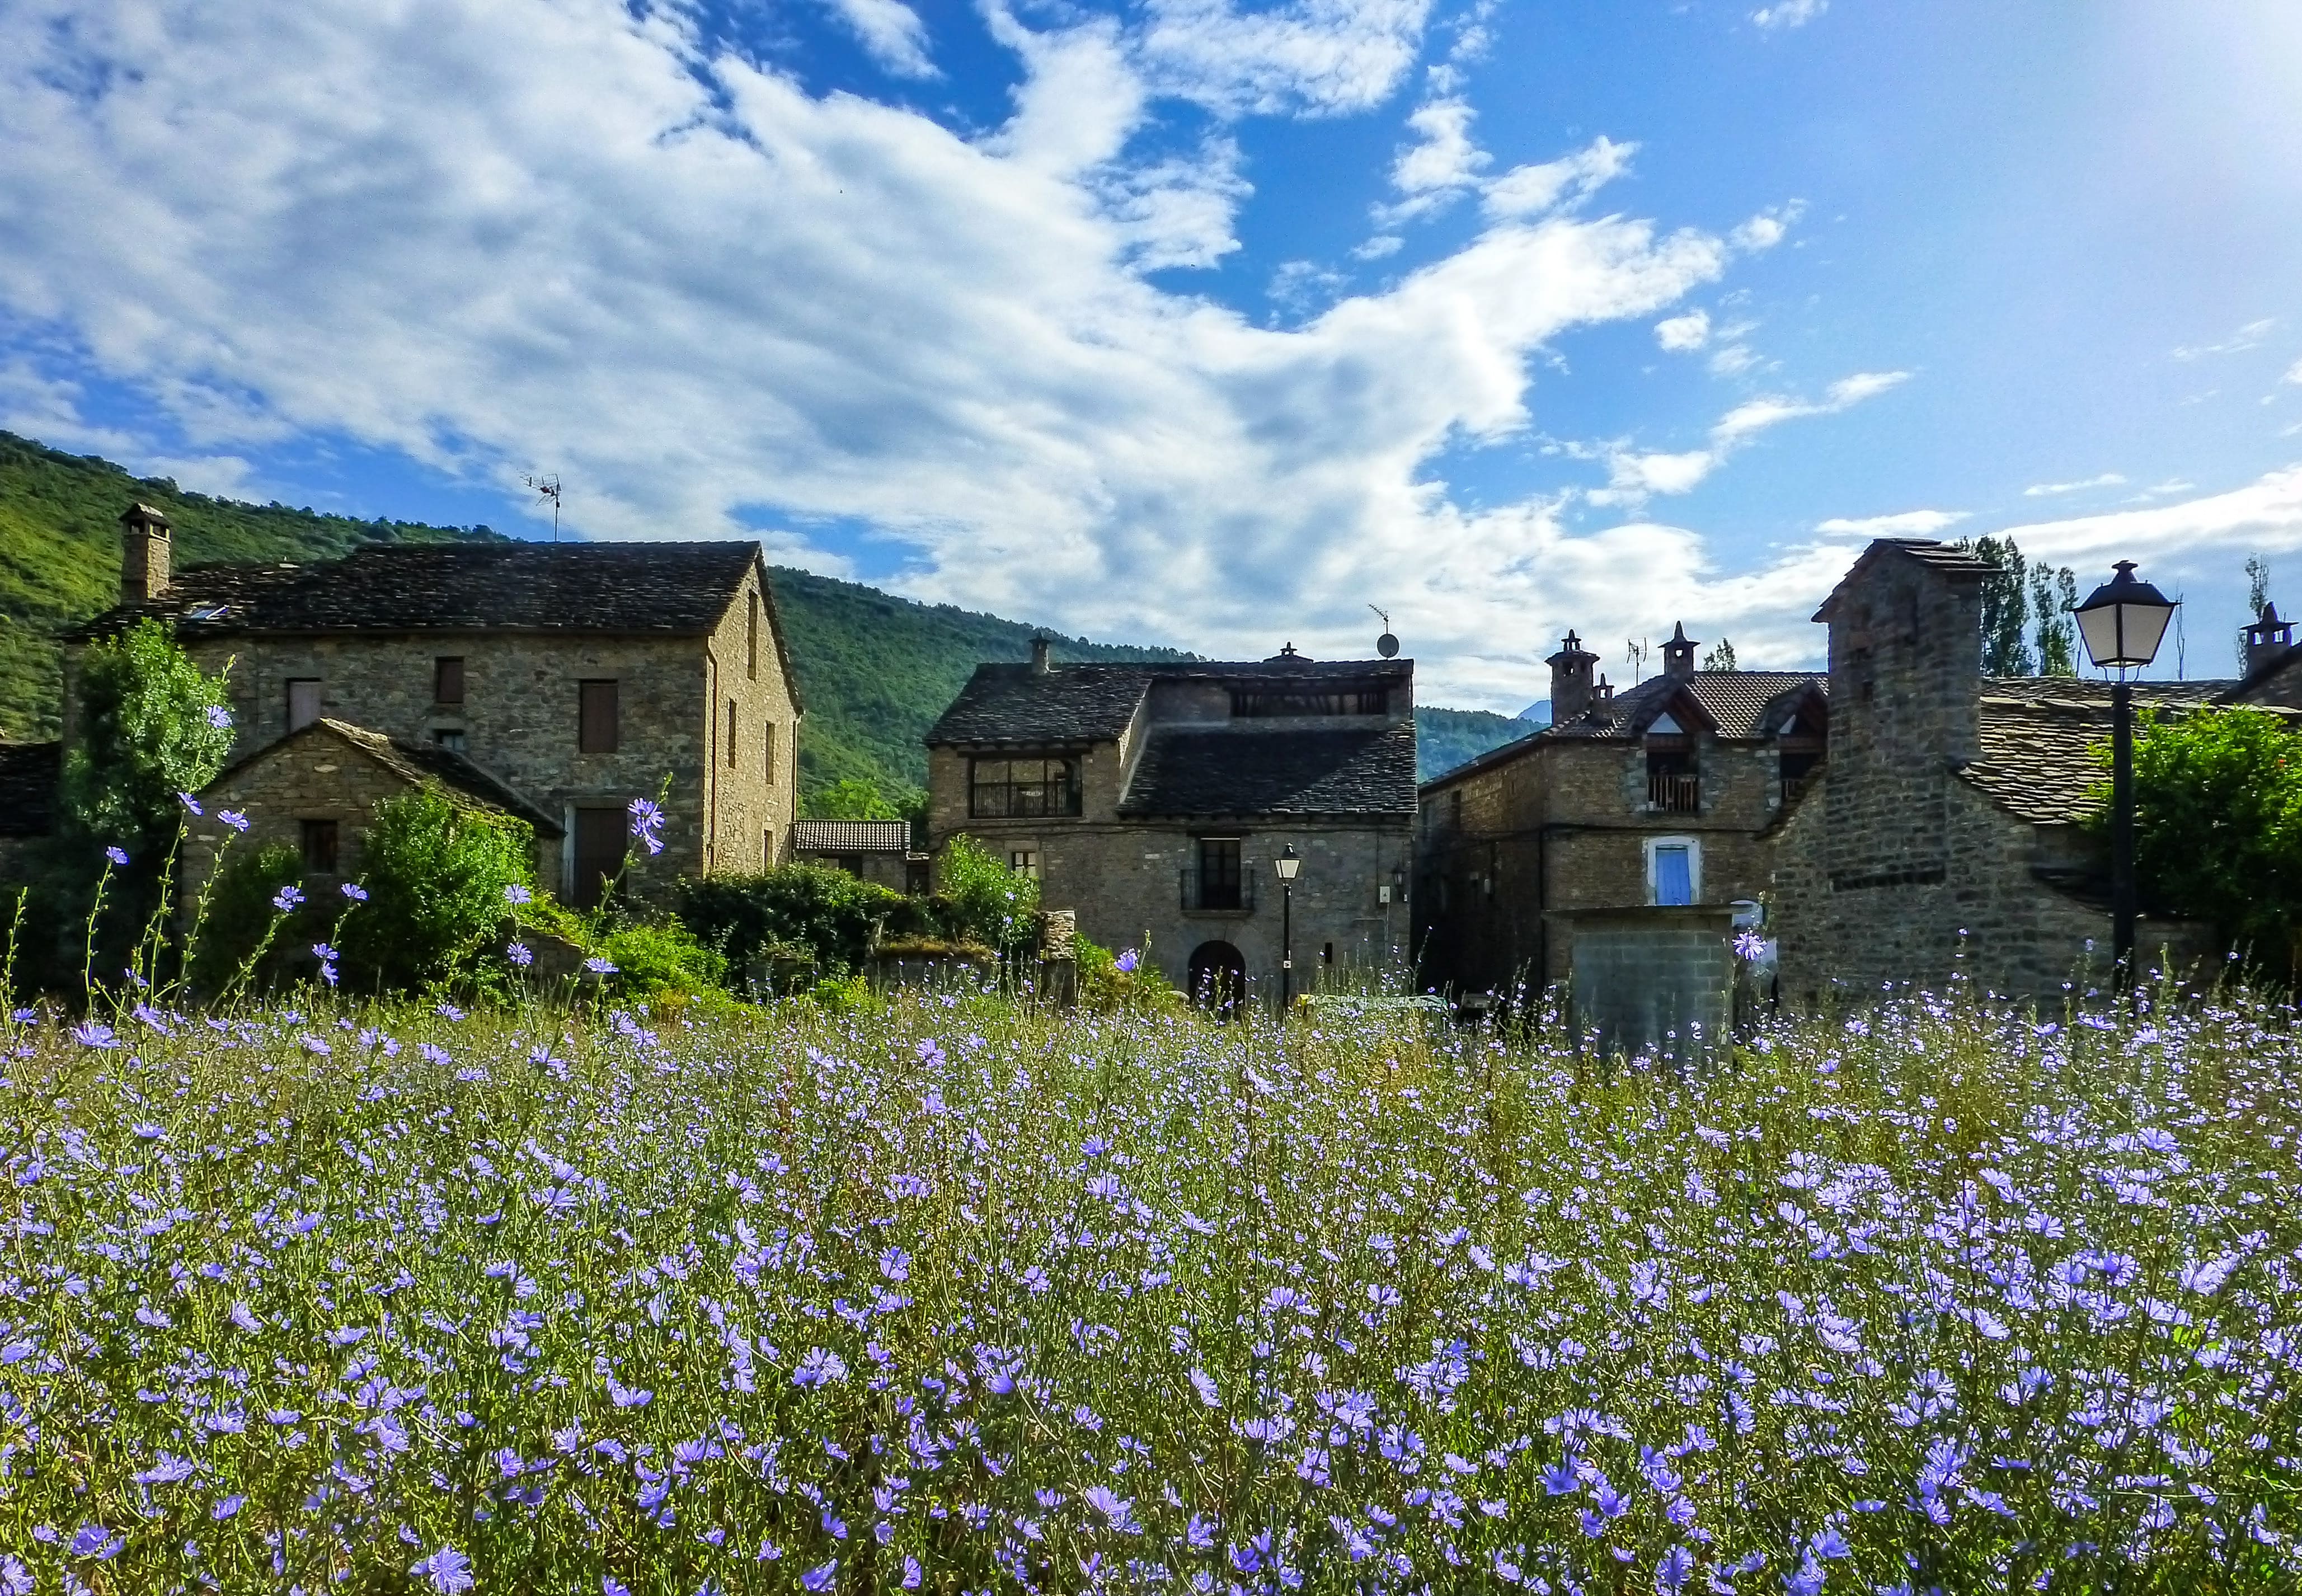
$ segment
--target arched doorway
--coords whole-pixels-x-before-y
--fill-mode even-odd
[[[1239,949],[1226,941],[1215,940],[1202,944],[1189,957],[1186,988],[1193,1004],[1228,1016],[1244,1001],[1246,991],[1245,961]]]

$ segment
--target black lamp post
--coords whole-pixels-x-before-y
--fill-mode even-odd
[[[2118,561],[2114,575],[2073,610],[2086,647],[2096,667],[2118,670],[2113,693],[2113,956],[2120,983],[2130,979],[2136,935],[2137,903],[2132,776],[2133,714],[2128,670],[2146,667],[2154,659],[2176,607],[2154,586],[2135,578],[2133,561]]]
[[[1291,843],[1285,846],[1274,864],[1282,886],[1281,1016],[1285,1015],[1291,1006],[1291,886],[1303,862]]]

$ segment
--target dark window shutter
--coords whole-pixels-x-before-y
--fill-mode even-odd
[[[613,753],[618,750],[618,683],[613,680],[581,682],[579,685],[579,752],[584,753]]]
[[[465,701],[464,660],[462,657],[439,657],[435,660],[434,702],[441,705],[461,705]]]
[[[620,809],[579,808],[576,812],[574,857],[575,876],[569,900],[576,908],[592,908],[600,903],[605,880],[613,878],[622,866],[626,845],[625,811]]]

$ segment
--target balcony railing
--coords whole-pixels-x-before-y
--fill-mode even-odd
[[[1249,912],[1255,909],[1254,877],[1243,873],[1239,878],[1203,878],[1199,871],[1188,869],[1180,872],[1180,909],[1188,912]]]
[[[1699,777],[1692,774],[1653,774],[1650,776],[1648,808],[1651,811],[1670,813],[1695,814],[1700,812]]]

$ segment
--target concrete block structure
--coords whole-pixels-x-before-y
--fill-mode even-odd
[[[1291,845],[1302,862],[1291,890],[1293,989],[1310,991],[1327,971],[1399,970],[1405,959],[1416,789],[1412,661],[1313,662],[1289,649],[1263,662],[1058,665],[1039,642],[1030,665],[982,665],[929,734],[929,844],[937,853],[964,835],[1039,880],[1046,908],[1075,911],[1079,933],[1106,947],[1138,947],[1175,984],[1219,1002],[1280,988],[1283,897],[1273,863]]]
[[[63,746],[78,736],[78,664],[85,645],[150,617],[164,621],[204,670],[225,670],[236,725],[232,766],[246,771],[248,757],[326,719],[403,749],[432,747],[466,764],[557,844],[538,862],[542,884],[574,904],[588,904],[624,861],[630,801],[662,798],[664,851],[626,878],[641,897],[661,894],[676,875],[765,869],[783,857],[797,808],[795,741],[802,709],[760,547],[745,542],[382,544],[315,564],[217,565],[171,571],[166,517],[140,505],[122,516],[122,601],[66,637]],[[262,802],[280,823],[345,816],[358,761],[290,761],[264,769]]]

